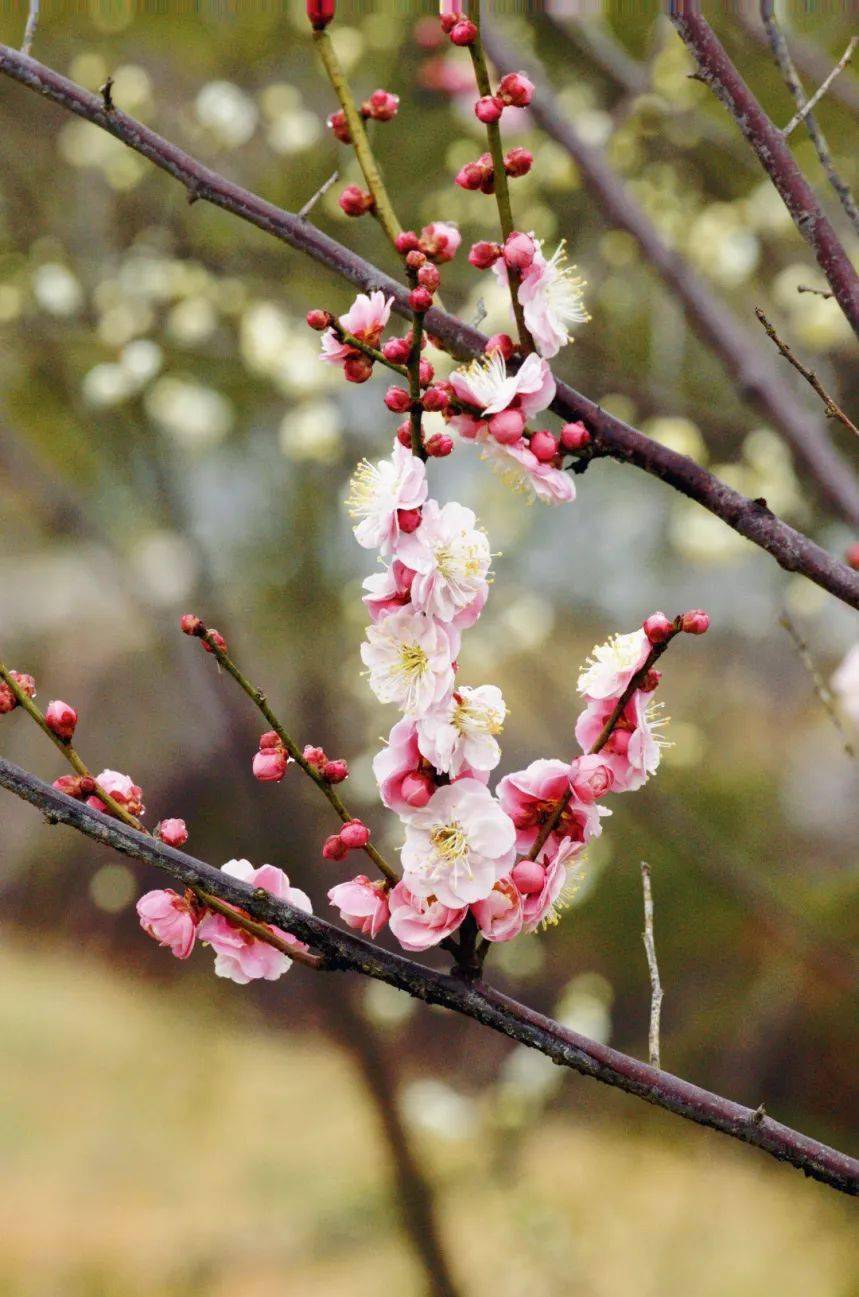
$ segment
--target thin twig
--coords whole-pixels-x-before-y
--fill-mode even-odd
[[[40,0],[29,0],[29,5],[28,16],[21,48],[22,53],[26,55],[30,55],[32,45],[36,35],[40,12]]]
[[[649,1024],[649,1061],[653,1067],[660,1068],[660,1023],[663,994],[656,955],[653,922],[654,917],[651,885],[650,866],[642,860],[641,865],[645,926],[643,936],[650,978],[651,992],[651,1000]]]
[[[826,300],[832,299],[835,295],[830,291],[824,290],[810,286],[802,285],[797,285],[797,292],[801,294],[806,293],[817,295]]]
[[[350,970],[396,987],[425,1002],[441,1005],[542,1053],[560,1065],[620,1089],[668,1111],[759,1148],[837,1190],[854,1195],[859,1194],[859,1161],[767,1117],[753,1121],[753,1110],[580,1035],[485,985],[426,967],[303,912],[196,859],[136,831],[60,793],[4,758],[0,758],[0,785],[37,808],[53,823],[65,823],[95,841],[163,870],[187,886],[199,888],[304,941],[324,958],[323,971]]]
[[[792,57],[798,68],[813,82],[821,82],[828,76],[831,66],[831,58],[816,45],[797,35],[792,41]],[[832,84],[829,95],[854,115],[859,115],[859,81],[848,72]],[[758,44],[764,45],[768,42],[766,34],[752,16],[751,7],[737,6],[733,12],[743,28]]]
[[[298,217],[229,181],[121,110],[106,113],[101,100],[59,73],[0,44],[0,74],[6,75],[78,116],[94,123],[158,166],[196,196],[224,209],[321,263],[365,292],[377,288],[393,298],[393,310],[410,320],[412,316],[405,287],[373,265]],[[608,456],[649,473],[703,506],[741,535],[773,556],[784,570],[801,573],[849,605],[859,609],[859,575],[763,507],[743,495],[688,458],[655,441],[619,419],[564,382],[559,381],[551,409],[565,421],[583,420],[591,434],[595,456]],[[426,315],[426,327],[454,357],[465,359],[484,354],[487,336],[455,317],[433,307]]]
[[[841,737],[843,749],[850,758],[856,760],[856,752],[844,729],[840,716],[832,695],[815,663],[808,646],[800,634],[787,612],[783,611],[779,619],[780,625],[787,631],[812,682],[813,691]]]
[[[761,324],[782,355],[806,380],[823,402],[827,418],[834,418],[859,438],[859,429],[826,391],[813,371],[808,369],[800,362],[791,349],[779,335],[761,308],[755,307],[755,314]]]
[[[788,136],[792,131],[808,114],[827,91],[835,79],[850,61],[859,37],[852,36],[844,53],[839,61],[818,89],[799,110],[783,129],[783,135]]]
[[[760,6],[761,16],[773,54],[789,92],[800,111],[782,133],[786,137],[798,122],[804,118],[808,133],[813,143],[822,167],[831,185],[855,229],[859,232],[859,209],[849,187],[835,168],[826,138],[811,109],[824,90],[825,85],[811,101],[807,99],[800,77],[793,60],[787,40],[774,16],[774,0],[761,0]],[[839,69],[836,70],[826,84],[830,84]],[[855,40],[849,46],[848,53],[852,51]]]
[[[303,206],[299,210],[297,214],[299,219],[305,220],[319,201],[337,181],[339,177],[339,171],[335,170]]]

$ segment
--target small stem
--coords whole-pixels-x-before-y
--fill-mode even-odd
[[[390,369],[403,377],[408,377],[408,367],[388,360],[380,350],[371,346],[342,328],[336,320],[329,326],[341,342],[361,352],[374,361]]]
[[[791,349],[780,337],[760,307],[755,307],[755,314],[767,334],[774,343],[782,355],[807,381],[823,402],[827,418],[834,418],[859,438],[859,428],[850,419],[823,387],[813,370],[808,369],[800,362]]]
[[[648,673],[666,650],[671,641],[680,630],[680,618],[675,618],[673,630],[666,640],[658,644],[653,644],[644,663],[632,678],[620,697],[587,755],[597,755],[605,746],[612,734],[628,703]],[[541,829],[527,859],[535,860],[548,838],[557,827],[573,795],[571,786],[556,805],[552,814]]]
[[[660,1023],[663,995],[656,955],[653,927],[653,903],[649,865],[642,860],[641,869],[643,889],[645,926],[643,938],[649,970],[651,990],[651,1002],[649,1028],[649,1062],[654,1068],[660,1069]]]
[[[812,109],[827,91],[834,80],[851,60],[854,51],[859,37],[853,36],[850,40],[844,54],[816,92],[805,103],[783,129],[783,134],[787,137],[795,128]]]
[[[279,936],[266,924],[242,914],[232,905],[197,887],[191,887],[194,894],[210,909],[224,916],[230,922],[270,945],[294,961],[318,970],[326,965],[323,957],[303,950]]]
[[[40,0],[29,0],[28,16],[23,41],[21,48],[22,53],[29,56],[31,51],[32,45],[36,35],[38,25],[40,10]]]
[[[209,646],[217,661],[232,677],[261,713],[295,762],[323,793],[343,823],[347,823],[354,818],[332,786],[313,765],[305,759],[302,752],[270,708],[264,694],[247,679],[230,656],[220,648],[209,630],[203,628],[198,635]],[[387,880],[393,884],[399,881],[398,876],[373,845],[370,841],[363,849]]]
[[[336,93],[347,122],[354,150],[369,190],[374,200],[374,214],[393,245],[402,229],[388,195],[366,133],[363,122],[326,28],[313,31],[313,39],[328,77]]]
[[[856,751],[847,736],[831,693],[819,671],[806,642],[785,610],[779,618],[779,622],[791,638],[798,655],[810,677],[814,692],[841,737],[844,752],[852,759],[856,760]]]
[[[499,122],[486,123],[489,150],[493,161],[494,188],[503,241],[513,232],[514,228],[508,180],[504,165],[504,156]],[[481,97],[493,95],[480,32],[480,6],[479,1],[474,7],[472,20],[479,30],[473,43],[468,47]],[[535,350],[533,339],[525,323],[524,310],[518,296],[520,273],[515,267],[508,267],[508,279],[512,306],[522,351],[527,354]]]
[[[411,440],[412,453],[420,459],[426,461],[427,455],[424,445],[422,427],[423,408],[421,402],[420,368],[424,313],[415,311],[413,315],[411,349],[407,369],[409,383]],[[416,275],[410,271],[409,279],[413,287],[417,282]]]

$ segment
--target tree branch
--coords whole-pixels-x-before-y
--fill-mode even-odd
[[[522,69],[537,87],[529,111],[544,130],[567,152],[576,164],[584,184],[612,226],[622,228],[634,237],[646,259],[663,281],[679,297],[691,327],[720,360],[727,374],[768,420],[777,427],[818,483],[825,498],[852,523],[859,526],[859,485],[851,469],[825,435],[822,425],[814,422],[785,385],[751,329],[745,328],[676,250],[668,247],[643,209],[613,171],[603,152],[582,140],[559,105],[544,70],[534,58],[524,58],[493,30],[484,33],[484,44],[494,64],[504,73]]]
[[[404,957],[386,951],[323,920],[297,910],[260,889],[254,889],[222,872],[65,796],[7,760],[0,758],[0,785],[39,809],[52,824],[65,823],[94,841],[163,870],[181,882],[243,909],[258,921],[277,926],[310,945],[323,959],[322,970],[348,970],[383,981],[421,1000],[447,1008],[545,1054],[556,1063],[620,1089],[675,1114],[756,1147],[842,1192],[859,1195],[859,1161],[750,1109],[569,1030],[486,985],[430,969]]]
[[[52,70],[6,46],[0,45],[0,71],[72,112],[100,126],[179,181],[191,193],[228,211],[320,262],[362,290],[379,288],[394,298],[394,310],[411,321],[406,288],[307,222],[227,180],[119,109],[106,112],[101,99]],[[629,463],[662,480],[715,514],[740,534],[771,554],[785,570],[801,573],[855,609],[859,609],[859,575],[771,513],[762,502],[749,500],[693,461],[657,443],[615,417],[565,383],[559,382],[552,409],[565,420],[581,419],[588,425],[595,453]],[[425,316],[427,332],[439,338],[454,357],[465,359],[482,354],[487,338],[480,331],[434,307]]]
[[[813,370],[808,369],[800,362],[791,349],[781,338],[761,308],[755,307],[755,314],[762,326],[781,354],[805,379],[820,398],[824,405],[827,417],[836,419],[855,435],[859,437],[859,430],[823,387]]]
[[[643,892],[644,920],[643,944],[645,948],[651,987],[651,1002],[649,1026],[649,1058],[651,1065],[658,1069],[660,1065],[660,1024],[663,995],[656,954],[654,935],[654,919],[650,869],[648,864],[642,860],[641,869]]]
[[[791,42],[793,62],[811,82],[823,83],[831,68],[831,61],[827,54],[813,43],[796,36]],[[859,115],[859,80],[847,73],[836,80],[829,89],[830,96],[855,115]],[[767,35],[751,15],[753,7],[737,6],[733,12],[745,31],[759,44],[767,45]]]
[[[724,48],[697,7],[698,0],[671,0],[672,21],[697,63],[699,77],[728,109],[784,202],[799,232],[811,248],[846,318],[859,337],[859,277],[815,195],[799,168],[781,131],[772,123],[728,56]]]

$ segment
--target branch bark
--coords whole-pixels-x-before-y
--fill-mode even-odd
[[[729,111],[783,200],[800,234],[810,246],[844,314],[859,337],[859,277],[815,195],[798,166],[782,133],[769,118],[741,76],[698,8],[698,0],[671,0],[671,18],[681,38],[697,62],[698,75]]]
[[[542,67],[534,58],[524,57],[500,38],[496,29],[484,32],[484,44],[494,64],[504,73],[523,69],[537,89],[529,109],[535,120],[574,159],[586,188],[612,224],[632,234],[649,264],[679,299],[694,331],[721,361],[728,376],[785,437],[830,503],[850,522],[859,526],[859,483],[849,465],[832,446],[821,425],[810,417],[787,387],[751,329],[744,327],[677,251],[668,247],[642,208],[618,178],[601,150],[584,142],[559,105]]]
[[[378,288],[394,298],[394,309],[407,320],[412,318],[405,287],[307,222],[227,180],[119,109],[107,110],[101,98],[82,89],[60,74],[6,46],[0,45],[0,72],[114,135],[181,183],[192,197],[207,200],[315,259],[363,291]],[[849,605],[859,610],[859,574],[776,517],[762,502],[749,500],[693,461],[657,443],[615,417],[565,383],[559,381],[552,409],[565,420],[581,419],[588,425],[595,453],[637,466],[693,499],[772,556],[787,571],[801,573]],[[434,307],[425,316],[426,331],[439,338],[454,357],[464,359],[482,354],[487,338],[482,332]]]
[[[443,1006],[545,1054],[556,1063],[620,1089],[679,1116],[752,1145],[839,1191],[859,1195],[859,1162],[753,1110],[575,1033],[482,983],[437,971],[382,949],[319,918],[302,913],[260,889],[254,889],[220,871],[65,796],[7,760],[0,758],[0,785],[40,810],[50,823],[69,825],[94,841],[161,869],[187,886],[199,888],[232,905],[239,906],[261,922],[273,924],[311,945],[324,961],[323,968],[331,971],[348,970],[383,981],[427,1003]]]

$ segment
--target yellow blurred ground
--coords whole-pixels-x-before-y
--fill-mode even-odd
[[[236,993],[236,1015],[216,1026],[212,1005],[184,1001],[181,992],[126,981],[98,963],[9,944],[0,954],[0,1160],[0,1295],[12,1297],[344,1297],[421,1297],[426,1289],[397,1228],[373,1118],[345,1060],[328,1046],[286,1034],[267,1040]],[[849,1297],[858,1287],[850,1202],[706,1133],[693,1131],[668,1144],[611,1126],[577,1125],[572,1113],[543,1123],[528,1136],[512,1164],[499,1174],[480,1135],[450,1143],[416,1134],[440,1191],[446,1239],[467,1297],[770,1297]],[[289,1014],[289,986],[283,986],[283,1014]]]

